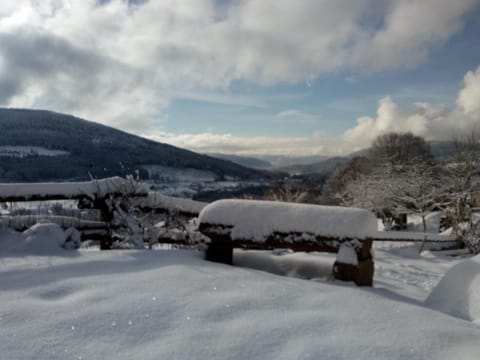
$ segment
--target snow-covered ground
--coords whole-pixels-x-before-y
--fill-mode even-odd
[[[140,166],[149,173],[149,177],[148,184],[156,191],[160,192],[164,195],[185,198],[192,198],[197,194],[203,192],[224,192],[233,191],[245,188],[254,187],[260,187],[269,183],[268,181],[258,181],[242,180],[226,176],[222,181],[218,175],[210,171],[190,168],[177,168],[151,164]]]
[[[26,246],[39,239],[33,233],[15,234],[4,230],[0,236],[0,358],[5,360],[36,359],[312,359],[477,359],[480,352],[480,327],[472,322],[429,308],[424,301],[447,270],[462,260],[427,252],[419,255],[416,247],[401,247],[391,243],[376,248],[376,274],[373,288],[359,288],[347,283],[327,281],[334,256],[326,254],[294,254],[287,252],[273,252],[237,251],[234,257],[235,267],[204,261],[202,252],[183,250],[151,251],[69,251],[52,248],[41,256],[34,247],[26,252]],[[269,269],[276,274],[250,268]],[[301,278],[280,276],[284,274]]]
[[[170,167],[159,165],[142,165],[141,167],[147,171],[149,175],[149,178],[155,178],[161,182],[170,183],[168,182],[177,183],[175,182],[182,183],[209,182],[215,181],[217,177],[213,172],[209,171],[190,168],[178,168]]]

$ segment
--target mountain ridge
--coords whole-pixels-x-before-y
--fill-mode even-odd
[[[147,176],[140,166],[150,164],[181,168],[188,168],[211,171],[220,179],[227,177],[246,179],[272,177],[270,173],[245,167],[226,160],[214,158],[170,145],[157,142],[114,128],[66,114],[45,110],[0,108],[0,147],[4,149],[3,157],[0,151],[0,181],[23,181],[27,182],[51,180],[84,180],[91,176],[99,178],[117,175],[122,176],[140,169],[142,177]],[[17,155],[15,147],[30,147],[68,153],[68,155],[46,156],[33,152]]]

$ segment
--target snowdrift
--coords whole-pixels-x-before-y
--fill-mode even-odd
[[[199,252],[181,251],[81,251],[77,257],[39,257],[4,259],[0,263],[0,332],[0,359],[38,360],[91,359],[114,360],[202,359],[217,360],[281,360],[302,359],[369,360],[376,359],[473,360],[480,354],[480,328],[464,321],[427,308],[406,302],[403,297],[384,297],[374,291],[281,277],[259,271],[231,267],[203,261]]]
[[[26,230],[23,234],[25,238],[25,243],[28,249],[36,253],[55,253],[60,250],[66,239],[66,234],[59,225],[51,223],[39,223]]]
[[[431,307],[460,318],[477,322],[480,322],[480,254],[472,259],[466,260],[452,267],[445,275],[427,299],[426,304]]]
[[[65,249],[73,250],[79,248],[81,241],[79,232],[74,228],[70,228],[65,231],[56,223],[38,223],[32,226],[23,232],[15,232],[0,234],[0,254],[7,256],[12,255],[60,255],[65,253]]]

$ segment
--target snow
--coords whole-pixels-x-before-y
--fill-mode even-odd
[[[201,211],[207,204],[202,202],[186,199],[168,196],[162,194],[158,192],[149,192],[147,197],[143,198],[139,198],[137,201],[140,206],[145,208],[156,209],[162,209],[172,211],[177,211],[182,213],[195,214],[199,214]]]
[[[353,287],[341,282],[308,281],[280,276],[260,271],[203,261],[203,253],[190,251],[133,251],[78,251],[76,256],[18,256],[0,251],[0,351],[2,359],[106,359],[153,359],[262,359],[356,359],[476,359],[480,350],[480,327],[468,322],[428,308],[421,303],[402,294],[403,282],[400,278],[393,286],[387,286],[380,277],[378,287],[370,289]],[[443,272],[449,260],[418,256],[406,259],[412,264],[407,270],[420,265]],[[383,264],[392,268],[399,265],[390,263],[393,257],[403,258],[404,251],[379,250],[379,256],[387,256]],[[301,261],[302,254],[296,254],[296,261]],[[308,254],[311,263],[316,255]]]
[[[233,265],[260,270],[279,275],[304,279],[317,280],[321,280],[325,281],[333,278],[332,268],[336,258],[336,254],[312,252],[308,253],[296,252],[286,249],[278,249],[269,251],[234,249]]]
[[[358,258],[355,249],[350,242],[345,242],[340,245],[337,256],[337,262],[345,264],[356,265],[358,265]]]
[[[198,191],[207,187],[219,187],[216,181],[217,175],[211,171],[188,168],[177,168],[159,165],[150,164],[140,166],[147,171],[149,175],[149,182],[153,182],[154,189],[160,191],[165,195],[175,196],[187,198],[193,197]]]
[[[47,148],[36,146],[0,146],[0,157],[4,156],[5,157],[16,157],[23,158],[29,156],[50,156],[48,157],[57,156],[62,156],[69,155],[70,152],[62,150],[47,149]]]
[[[430,306],[446,313],[465,319],[474,321],[480,323],[480,254],[475,257],[462,262],[451,268],[442,279],[438,285],[433,291],[426,301]]]
[[[178,168],[159,165],[142,165],[141,167],[147,171],[150,179],[155,179],[160,182],[175,183],[187,183],[210,182],[214,182],[217,176],[213,172],[206,170],[202,170],[190,168]]]
[[[109,178],[96,180],[85,182],[40,183],[0,183],[0,201],[4,201],[9,198],[26,199],[37,197],[60,196],[67,198],[77,197],[83,195],[93,198],[96,196],[102,197],[115,192],[121,193],[125,192],[132,193],[139,195],[146,195],[147,191],[145,186],[134,187],[132,183],[127,180],[120,177]]]
[[[89,228],[97,229],[106,227],[106,223],[99,221],[85,220],[75,217],[64,216],[48,215],[19,215],[15,216],[0,216],[0,227],[7,227],[16,230],[22,230],[42,221],[46,221],[57,224],[63,228],[67,228],[71,227],[84,229]]]
[[[456,237],[450,229],[439,234],[441,217],[443,213],[440,211],[435,211],[426,215],[425,220],[427,228],[427,232],[423,232],[422,217],[414,214],[408,214],[408,219],[407,230],[397,231],[386,231],[380,218],[378,221],[378,232],[374,237],[375,239],[392,240],[400,240],[421,241],[426,240],[427,242],[440,241],[451,242],[455,241]]]
[[[441,211],[435,211],[430,213],[425,216],[425,220],[427,229],[427,232],[432,233],[438,233],[440,229],[440,223],[443,212]],[[423,232],[423,225],[421,216],[414,214],[408,214],[408,218],[407,229],[414,232]]]
[[[453,234],[430,233],[419,232],[407,231],[378,231],[374,236],[375,239],[396,240],[401,240],[422,241],[426,238],[426,241],[440,241],[450,242],[455,241],[455,235]]]
[[[32,253],[57,253],[62,247],[66,239],[66,234],[57,224],[47,223],[38,223],[28,229],[23,233],[25,240],[24,240],[27,247]]]
[[[231,234],[233,239],[241,239],[257,241],[263,241],[274,232],[289,233],[294,232],[307,233],[338,238],[357,238],[362,239],[373,236],[377,231],[377,220],[374,214],[366,210],[361,209],[303,204],[298,204],[269,201],[239,200],[220,200],[207,205],[199,215],[199,222],[216,225],[233,226]]]
[[[8,256],[12,254],[17,255],[50,255],[61,254],[65,252],[63,247],[68,237],[69,242],[68,247],[73,248],[73,244],[78,238],[73,229],[65,232],[57,224],[49,223],[38,223],[21,233],[13,232],[9,229],[0,229],[0,255]]]

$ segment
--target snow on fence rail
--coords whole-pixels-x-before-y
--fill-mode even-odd
[[[119,177],[110,178],[81,182],[42,183],[4,183],[0,184],[0,202],[31,201],[51,200],[88,198],[93,199],[100,198],[104,198],[110,195],[122,195],[147,196],[148,192],[146,186],[139,186],[126,179]]]
[[[435,233],[411,232],[407,231],[379,231],[373,237],[374,241],[396,241],[429,242],[441,243],[442,242],[455,242],[456,238],[455,234],[451,234],[447,235],[443,234]]]
[[[372,238],[377,231],[377,220],[374,214],[366,210],[349,208],[265,201],[241,200],[220,200],[206,206],[199,215],[199,231],[211,239],[207,252],[207,260],[233,264],[233,247],[252,248],[258,249],[287,248],[303,251],[318,251],[337,252],[337,260],[334,266],[334,274],[337,279],[353,281],[358,285],[372,285],[374,267],[371,252]]]
[[[149,192],[146,197],[138,198],[135,203],[141,208],[147,210],[154,210],[175,211],[181,214],[189,215],[193,215],[197,216],[207,204],[207,203],[192,200],[173,197],[164,195],[158,192]]]
[[[93,208],[98,210],[102,221],[86,221],[75,217],[46,215],[8,216],[0,216],[0,227],[7,227],[17,230],[23,230],[38,222],[45,221],[55,223],[63,228],[73,227],[81,230],[84,235],[97,231],[95,235],[101,240],[101,249],[109,249],[112,243],[112,229],[123,227],[117,221],[124,222],[127,228],[131,228],[127,219],[132,219],[132,215],[125,212],[121,207],[126,205],[130,208],[135,208],[145,213],[151,212],[166,213],[173,217],[189,218],[196,217],[206,205],[206,203],[166,196],[156,192],[148,192],[148,184],[140,183],[129,177],[125,179],[118,177],[109,178],[84,182],[39,183],[16,183],[0,184],[0,202],[15,202],[75,199],[80,201],[79,208]],[[115,212],[121,212],[122,216],[115,216]]]
[[[107,224],[101,221],[83,220],[78,218],[65,216],[45,215],[21,215],[17,216],[4,216],[0,217],[0,227],[7,227],[18,231],[22,231],[38,223],[43,222],[54,223],[65,229],[72,227],[81,230],[90,230],[107,229]]]

